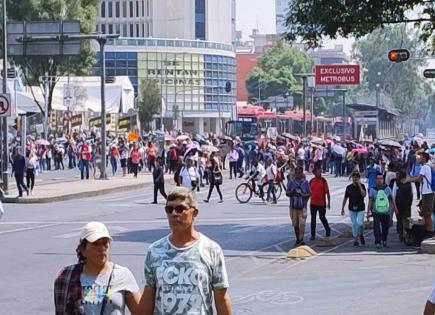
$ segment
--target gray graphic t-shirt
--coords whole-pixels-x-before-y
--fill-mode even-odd
[[[125,314],[125,298],[127,292],[134,293],[139,292],[139,288],[135,279],[129,269],[118,265],[115,265],[114,273],[112,277],[110,286],[108,292],[108,297],[106,306],[104,312],[105,315],[120,315]],[[102,304],[111,272],[112,272],[112,266],[109,270],[96,276],[93,276],[82,273],[80,279],[82,290],[82,300],[81,302],[86,315],[100,315]]]
[[[147,253],[144,270],[145,280],[145,286],[156,287],[156,297],[154,315],[166,315],[181,314],[186,315],[201,314],[213,314],[213,289],[221,289],[229,287],[223,253],[219,245],[205,236],[201,234],[199,239],[195,243],[188,247],[182,248],[177,248],[170,242],[168,236],[152,244]]]

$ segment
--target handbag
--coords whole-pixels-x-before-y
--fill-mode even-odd
[[[214,184],[217,185],[221,185],[223,182],[223,177],[221,172],[216,172],[218,173],[213,173],[214,177]]]

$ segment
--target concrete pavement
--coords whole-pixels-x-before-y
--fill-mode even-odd
[[[200,231],[218,242],[224,251],[230,283],[230,292],[235,315],[258,314],[286,315],[291,314],[324,314],[329,315],[362,314],[379,315],[388,313],[401,314],[421,314],[424,303],[435,279],[435,262],[430,255],[418,254],[418,250],[399,243],[393,228],[390,232],[388,248],[377,250],[374,245],[372,231],[366,231],[367,245],[354,248],[351,239],[339,239],[335,246],[319,247],[314,242],[306,241],[316,252],[316,256],[304,260],[287,258],[287,254],[295,240],[288,213],[288,198],[282,197],[276,205],[265,204],[255,197],[247,204],[240,204],[235,199],[234,190],[240,180],[229,180],[225,178],[223,187],[224,203],[218,204],[217,192],[213,193],[209,204],[201,203],[208,190],[202,189],[197,195],[200,210],[196,225]],[[111,259],[132,271],[141,288],[143,284],[143,267],[146,250],[151,243],[167,235],[169,231],[161,195],[158,205],[151,205],[153,191],[147,187],[123,192],[47,204],[5,204],[6,212],[0,224],[0,251],[3,257],[0,272],[0,304],[2,314],[29,314],[40,315],[53,313],[53,280],[59,268],[76,262],[75,252],[81,228],[87,221],[98,220],[106,224],[114,239],[111,249]],[[331,209],[326,214],[335,235],[349,228],[350,218],[340,216],[341,200],[347,180],[328,178],[333,196]],[[323,226],[319,223],[317,227],[318,237],[324,236]],[[167,192],[173,187],[168,180]],[[305,232],[309,235],[309,223]]]

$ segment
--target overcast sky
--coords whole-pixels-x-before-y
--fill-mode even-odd
[[[236,29],[243,32],[243,39],[247,40],[252,32],[252,29],[256,28],[260,29],[260,33],[276,33],[275,8],[275,0],[236,0]],[[325,40],[324,45],[327,48],[332,48],[336,44],[340,44],[344,45],[345,52],[349,54],[350,53],[352,41],[341,39],[335,41]]]

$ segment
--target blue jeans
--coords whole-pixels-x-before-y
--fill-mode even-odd
[[[364,210],[360,211],[349,211],[349,215],[352,223],[352,233],[355,238],[363,235],[364,225]]]
[[[87,160],[83,160],[82,158],[80,167],[81,175],[81,180],[85,179],[84,178],[84,172],[86,169],[86,179],[89,179],[89,161]]]
[[[112,168],[112,173],[114,177],[117,171],[117,161],[116,157],[111,156],[110,159],[111,166]]]
[[[267,200],[271,199],[270,198],[270,194],[272,193],[274,203],[275,201],[276,203],[276,196],[275,191],[274,182],[273,180],[269,180],[268,183],[269,184],[267,194]]]

